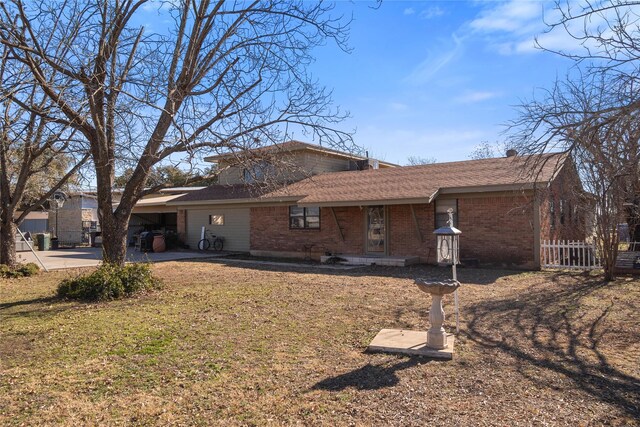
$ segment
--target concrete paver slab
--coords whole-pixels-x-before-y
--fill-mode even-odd
[[[432,349],[426,346],[427,338],[427,331],[416,331],[393,329],[383,329],[375,337],[368,347],[368,351],[378,352],[395,353],[411,355],[416,355],[439,359],[452,359],[455,339],[453,334],[447,334],[448,347],[441,350]]]

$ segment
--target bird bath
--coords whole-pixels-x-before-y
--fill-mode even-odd
[[[415,279],[416,285],[423,291],[432,295],[432,304],[429,316],[431,326],[426,335],[424,330],[416,331],[401,329],[382,329],[374,338],[368,346],[368,351],[376,351],[424,356],[432,358],[451,360],[453,356],[455,340],[454,334],[447,334],[443,327],[445,317],[442,305],[442,297],[447,294],[454,293],[454,298],[456,321],[456,331],[459,332],[458,325],[458,295],[457,290],[460,286],[457,277],[456,266],[459,262],[459,238],[461,231],[454,227],[454,216],[453,209],[448,209],[448,218],[447,225],[438,228],[433,232],[436,236],[437,250],[437,261],[439,265],[451,265],[453,278],[438,281],[424,278]]]
[[[415,283],[419,289],[432,295],[432,303],[429,315],[431,326],[427,334],[427,347],[439,350],[448,348],[447,335],[442,325],[445,319],[445,314],[442,305],[442,297],[447,294],[453,293],[460,287],[460,283],[454,279],[446,279],[438,281],[421,278],[416,278]]]

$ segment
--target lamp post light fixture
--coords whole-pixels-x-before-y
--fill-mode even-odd
[[[55,206],[56,220],[55,233],[55,237],[57,240],[58,236],[58,210],[63,207],[64,204],[67,198],[66,194],[62,191],[55,191],[52,197],[52,201]]]
[[[453,209],[447,209],[449,217],[445,226],[440,227],[433,232],[437,237],[437,263],[442,266],[452,265],[452,280],[457,283],[457,266],[460,262],[459,249],[459,237],[462,232],[454,226]],[[456,333],[459,333],[459,314],[458,293],[456,288],[454,293],[456,324]]]

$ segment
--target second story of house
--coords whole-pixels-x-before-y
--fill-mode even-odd
[[[318,145],[295,141],[289,141],[284,143],[253,150],[218,155],[205,158],[208,162],[215,163],[220,172],[218,182],[223,185],[248,184],[259,183],[265,181],[274,181],[280,183],[297,181],[312,176],[325,173],[354,170],[377,169],[388,168],[398,166],[391,163],[347,152],[335,150]]]

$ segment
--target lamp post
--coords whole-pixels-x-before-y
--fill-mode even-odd
[[[55,191],[52,197],[52,200],[55,205],[56,219],[55,231],[55,235],[56,241],[58,238],[58,212],[60,208],[62,208],[67,198],[65,193],[61,191]]]
[[[451,208],[447,210],[449,218],[446,225],[437,229],[433,232],[437,237],[437,261],[439,265],[452,265],[452,279],[457,282],[457,271],[456,267],[459,262],[459,237],[462,232],[454,227],[453,212]],[[454,292],[454,296],[456,323],[456,333],[459,333],[459,313],[458,294],[457,289]]]

